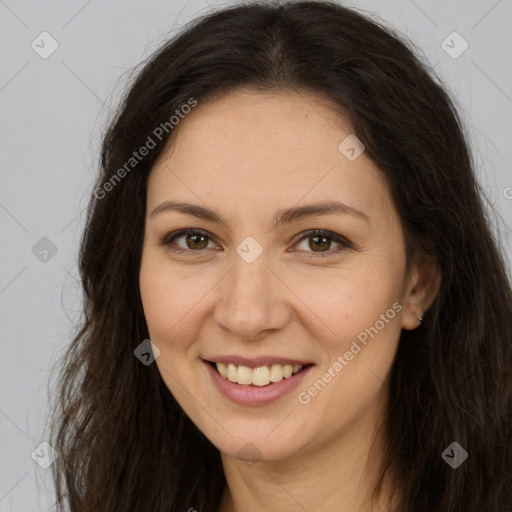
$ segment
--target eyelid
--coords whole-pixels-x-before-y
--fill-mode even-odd
[[[298,235],[298,239],[293,243],[294,246],[306,239],[311,238],[315,236],[327,238],[334,242],[338,244],[342,248],[334,249],[330,249],[327,251],[321,251],[317,252],[313,251],[305,251],[314,255],[326,255],[335,254],[339,252],[343,249],[354,249],[354,244],[344,237],[334,232],[328,230],[322,229],[311,229],[306,231],[302,232]]]
[[[340,247],[319,252],[311,251],[303,251],[299,250],[298,252],[305,252],[311,254],[307,257],[319,257],[336,254],[345,249],[354,249],[354,244],[344,237],[334,232],[323,229],[312,229],[301,232],[297,235],[297,239],[293,244],[294,246],[306,239],[314,236],[325,237],[338,244]],[[170,233],[163,237],[159,245],[170,246],[175,239],[190,234],[203,236],[213,242],[217,244],[215,237],[205,230],[197,228],[185,228]],[[170,247],[171,250],[177,253],[184,253],[198,255],[202,253],[205,249],[198,250],[186,249],[179,247]]]
[[[190,234],[203,236],[215,242],[215,238],[208,232],[204,230],[197,228],[186,228],[171,232],[164,236],[160,243],[160,244],[164,246],[168,246],[177,238]],[[196,251],[179,248],[171,248],[177,252],[187,252],[198,253],[202,251]]]

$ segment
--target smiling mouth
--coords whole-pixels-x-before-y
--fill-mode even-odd
[[[225,380],[245,386],[250,386],[265,387],[291,377],[302,371],[312,365],[280,365],[282,364],[265,365],[254,368],[241,365],[236,365],[232,363],[218,363],[207,361]]]

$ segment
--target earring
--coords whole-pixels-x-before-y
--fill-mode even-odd
[[[417,317],[420,322],[421,323],[423,319],[422,317]]]

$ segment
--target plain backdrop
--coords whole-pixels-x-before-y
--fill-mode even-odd
[[[80,301],[76,263],[77,246],[83,226],[85,205],[92,188],[101,136],[109,111],[114,108],[130,69],[155,50],[159,44],[193,18],[232,2],[159,0],[147,2],[132,0],[50,0],[43,2],[23,0],[0,0],[0,96],[1,156],[0,221],[2,240],[0,259],[0,511],[48,511],[54,509],[50,470],[42,468],[33,454],[42,453],[48,401],[48,378],[56,360],[70,341],[72,329],[79,317]],[[500,235],[509,256],[511,244],[506,228],[512,217],[512,58],[512,0],[366,0],[343,3],[374,14],[412,40],[457,100],[469,131],[480,181],[494,210],[502,219]]]

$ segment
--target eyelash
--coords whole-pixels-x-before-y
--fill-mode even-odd
[[[339,244],[339,246],[333,250],[315,252],[313,251],[305,251],[307,252],[311,252],[311,258],[323,257],[339,253],[342,250],[354,248],[353,244],[349,241],[333,232],[320,229],[315,229],[304,232],[302,237],[297,241],[295,245],[304,240],[309,238],[318,237],[326,238],[334,242]],[[205,231],[194,228],[189,228],[170,233],[161,240],[161,245],[166,246],[175,253],[186,254],[190,256],[202,253],[206,249],[195,250],[185,249],[171,246],[175,239],[188,235],[200,235],[213,241],[212,237]]]

